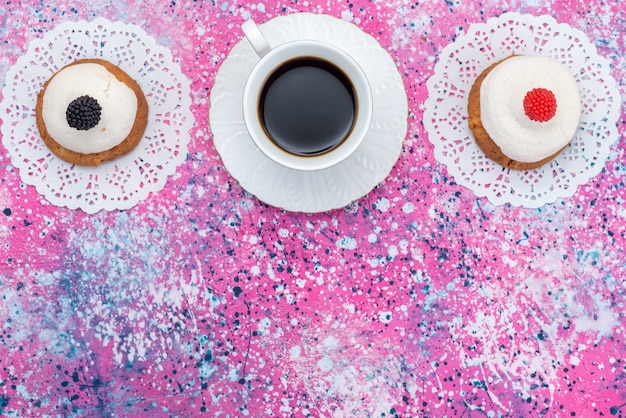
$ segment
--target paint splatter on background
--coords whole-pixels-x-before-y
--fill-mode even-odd
[[[5,150],[1,150],[0,232],[0,414],[8,416],[162,415],[283,416],[432,416],[626,416],[626,361],[625,322],[626,232],[624,138],[616,143],[604,170],[572,197],[536,210],[494,206],[454,183],[435,159],[421,123],[426,86],[440,50],[472,24],[507,11],[546,13],[585,32],[612,66],[622,97],[626,97],[626,13],[618,2],[484,2],[334,1],[246,2],[197,0],[181,2],[7,2],[0,11],[0,75],[2,79],[31,42],[63,21],[103,17],[140,25],[171,51],[191,81],[195,122],[188,158],[162,191],[130,210],[91,215],[52,206],[39,197],[33,187],[23,185]],[[386,181],[363,198],[341,210],[315,215],[287,213],[263,204],[242,190],[225,170],[211,142],[207,120],[208,98],[218,66],[242,35],[238,26],[250,16],[259,22],[297,11],[325,13],[350,21],[375,37],[396,61],[409,95],[409,130],[401,158]],[[626,112],[622,105],[619,132],[624,137]]]

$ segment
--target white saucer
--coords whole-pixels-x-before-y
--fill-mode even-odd
[[[361,66],[371,83],[374,105],[371,129],[360,148],[348,159],[336,166],[318,172],[303,172],[283,167],[265,157],[255,146],[245,128],[242,110],[242,96],[247,76],[259,59],[248,41],[244,39],[235,45],[219,69],[210,97],[209,120],[215,146],[230,174],[240,183],[242,187],[265,203],[291,211],[313,213],[344,207],[367,193],[385,179],[398,159],[407,130],[408,102],[402,79],[392,59],[376,40],[351,23],[330,16],[307,13],[300,13],[275,18],[259,27],[272,47],[282,43],[298,39],[309,39],[330,43],[342,49],[352,56]]]

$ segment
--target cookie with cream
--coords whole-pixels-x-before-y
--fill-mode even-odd
[[[137,146],[144,134],[148,119],[148,105],[144,94],[138,83],[116,65],[101,59],[82,59],[67,65],[53,75],[44,85],[37,99],[36,112],[37,126],[44,142],[52,152],[65,161],[82,166],[96,166],[105,161],[109,161],[128,153]]]
[[[581,100],[576,80],[563,65],[547,57],[515,55],[493,64],[482,72],[474,83],[470,91],[468,104],[469,126],[478,145],[488,157],[505,167],[522,170],[536,168],[555,158],[571,141],[578,128],[581,111]]]

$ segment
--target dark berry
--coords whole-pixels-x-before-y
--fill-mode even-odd
[[[68,106],[66,112],[66,119],[69,125],[70,126],[78,130],[88,130],[94,127],[99,123],[102,109],[97,100],[89,96],[85,95],[74,99]]]

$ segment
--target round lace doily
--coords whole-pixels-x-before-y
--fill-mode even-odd
[[[194,121],[191,111],[190,84],[166,47],[161,46],[140,27],[99,18],[89,22],[83,21],[62,23],[42,38],[32,41],[27,51],[7,73],[0,110],[3,143],[9,153],[12,164],[18,168],[23,182],[35,186],[38,192],[53,204],[92,213],[102,210],[128,209],[147,197],[149,193],[161,190],[167,179],[186,158],[191,129]],[[37,130],[35,109],[37,96],[43,85],[53,74],[67,64],[82,58],[101,58],[116,64],[138,82],[146,97],[149,107],[149,120],[144,136],[138,146],[127,155],[95,167],[76,166],[59,159],[46,147]]]
[[[444,48],[435,67],[434,74],[428,81],[428,97],[425,103],[424,124],[430,140],[435,145],[435,158],[445,165],[457,183],[466,186],[479,196],[485,197],[497,205],[509,203],[515,206],[537,208],[561,198],[571,197],[579,186],[601,171],[613,143],[618,137],[616,123],[619,117],[621,99],[607,61],[598,55],[596,49],[582,32],[565,24],[559,24],[552,17],[507,13],[483,23],[471,25],[466,33]],[[506,169],[486,157],[476,144],[468,125],[467,102],[470,89],[477,76],[491,64],[513,54],[547,56],[564,64],[575,78],[579,86],[583,108],[578,131],[570,144],[556,159],[534,170],[519,171]]]

